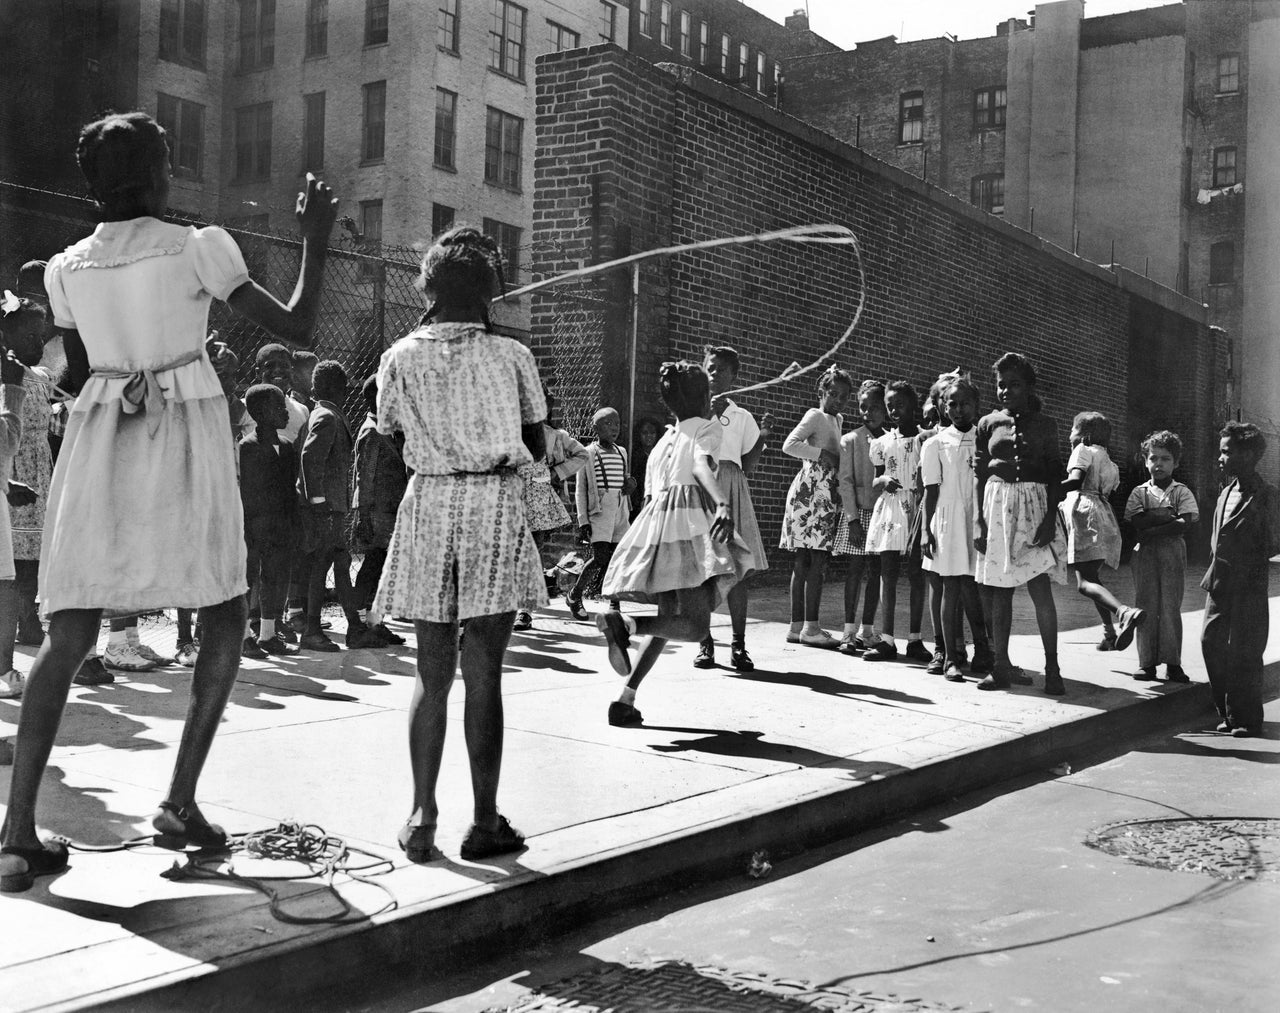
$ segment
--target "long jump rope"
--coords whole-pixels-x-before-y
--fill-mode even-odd
[[[267,897],[269,910],[275,920],[294,925],[347,924],[363,921],[396,908],[399,902],[378,878],[394,870],[394,861],[353,845],[315,825],[283,820],[274,827],[248,833],[228,835],[227,849],[186,852],[184,865],[177,861],[160,875],[172,881],[198,881],[232,883],[252,889]],[[858,237],[845,226],[827,224],[790,227],[770,232],[701,241],[660,248],[573,270],[508,292],[494,302],[652,259],[730,246],[775,242],[848,246],[854,256],[859,278],[859,295],[854,318],[835,343],[812,362],[803,366],[794,361],[774,378],[727,392],[726,397],[768,388],[808,374],[833,359],[857,329],[866,301],[865,272]],[[340,907],[336,914],[298,915],[285,910],[286,899],[271,883],[319,881]],[[336,881],[339,876],[380,890],[388,899],[376,911],[357,911],[342,894]],[[246,875],[235,871],[236,855],[248,861],[275,861],[302,865],[303,871]],[[107,846],[81,845],[59,836],[69,848],[89,854],[134,850],[154,844],[154,836],[146,835]],[[24,366],[28,380],[49,388],[63,400],[74,399],[43,376]]]

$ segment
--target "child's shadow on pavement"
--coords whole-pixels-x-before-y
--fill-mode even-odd
[[[864,685],[828,676],[794,671],[785,673],[758,669],[748,672],[735,672],[732,677],[738,680],[802,687],[818,693],[869,702],[877,702],[866,698],[873,696],[889,703],[902,704],[935,704],[932,699],[906,693],[898,690],[881,687]]]
[[[709,729],[650,725],[644,724],[646,730],[693,734],[701,737],[677,740],[663,744],[650,744],[649,749],[664,753],[695,752],[722,756],[765,760],[802,767],[824,767],[851,771],[859,781],[905,769],[899,765],[881,762],[864,762],[799,746],[770,741],[764,738],[764,732],[750,730]]]

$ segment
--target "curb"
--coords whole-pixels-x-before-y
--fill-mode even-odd
[[[935,762],[756,814],[747,814],[609,854],[575,861],[541,873],[525,872],[500,888],[482,887],[450,901],[406,907],[364,923],[297,940],[183,974],[170,982],[156,979],[93,997],[93,1008],[108,1010],[171,1009],[236,1010],[280,1008],[281,1001],[347,988],[360,981],[395,973],[426,977],[471,965],[499,952],[576,927],[618,907],[635,904],[690,885],[741,874],[752,851],[765,848],[775,860],[837,841],[918,809],[1048,767],[1080,752],[1121,745],[1131,737],[1189,721],[1214,709],[1209,685],[1195,683],[1173,691],[946,757]],[[1265,687],[1268,698],[1280,690],[1280,678],[1270,676]]]

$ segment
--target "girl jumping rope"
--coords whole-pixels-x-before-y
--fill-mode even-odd
[[[661,398],[678,420],[651,451],[647,468],[645,505],[619,543],[605,577],[602,592],[608,596],[658,604],[658,615],[633,617],[612,609],[597,614],[596,623],[607,639],[610,664],[619,674],[630,676],[618,700],[610,704],[607,718],[612,726],[641,724],[642,716],[634,704],[637,687],[652,668],[669,639],[698,644],[709,634],[711,612],[725,593],[751,571],[762,568],[740,536],[734,534],[731,506],[716,480],[716,462],[722,437],[719,421],[710,418],[709,374],[698,364],[684,361],[663,363],[659,376]],[[632,635],[645,637],[633,670],[627,651]]]
[[[1118,569],[1121,546],[1120,530],[1107,498],[1119,485],[1119,470],[1111,460],[1106,447],[1111,429],[1109,421],[1101,413],[1085,411],[1075,416],[1070,436],[1072,451],[1067,467],[1067,479],[1062,483],[1065,496],[1059,508],[1067,531],[1067,567],[1075,576],[1078,592],[1093,601],[1106,630],[1114,629],[1114,650],[1126,650],[1146,616],[1143,610],[1125,606],[1100,582],[1101,566]]]
[[[836,650],[841,643],[822,629],[819,620],[825,565],[835,542],[836,526],[841,516],[837,483],[844,407],[855,389],[851,375],[833,365],[821,376],[818,386],[820,406],[809,410],[783,443],[783,452],[804,461],[787,494],[779,547],[795,552],[790,586],[791,623],[786,642]]]
[[[295,208],[303,238],[297,287],[286,305],[252,282],[236,243],[220,227],[196,228],[163,222],[169,194],[169,156],[165,132],[148,114],[138,112],[109,115],[83,128],[76,157],[103,219],[92,235],[52,258],[45,274],[55,325],[61,329],[70,370],[80,388],[52,478],[40,560],[40,592],[51,622],[30,674],[21,712],[0,860],[0,891],[26,891],[37,877],[57,873],[68,864],[65,844],[41,841],[36,830],[36,799],[74,674],[96,640],[103,609],[126,613],[176,606],[199,608],[204,634],[169,792],[152,821],[160,846],[224,848],[226,832],[206,820],[196,802],[196,786],[237,674],[245,622],[246,551],[225,396],[205,349],[209,303],[217,297],[251,320],[294,344],[309,344],[318,308],[326,244],[337,210],[328,187],[310,175]]]

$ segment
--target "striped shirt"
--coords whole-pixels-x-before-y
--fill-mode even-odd
[[[617,447],[607,448],[597,443],[598,451],[595,462],[597,480],[601,489],[622,489],[626,476],[625,464],[623,455]]]

